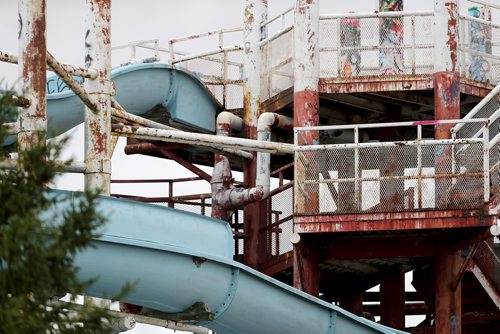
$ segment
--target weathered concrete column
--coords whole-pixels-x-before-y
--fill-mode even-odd
[[[391,273],[382,279],[380,286],[380,301],[381,323],[387,326],[398,329],[403,330],[405,329],[405,279],[404,274],[396,273]]]
[[[318,44],[319,24],[319,0],[297,0],[295,5],[294,28],[294,126],[300,127],[305,126],[315,126],[319,124],[319,96],[318,92],[319,70],[319,48]],[[311,245],[301,241],[294,245],[294,286],[316,296],[319,291],[317,250]],[[306,194],[303,198],[308,198],[307,203],[302,200],[295,203],[295,212],[305,212],[307,207],[307,212],[317,212],[319,207],[319,191],[315,191],[317,187],[303,189]],[[313,131],[303,132],[299,139],[299,145],[318,144],[318,131]],[[308,160],[310,164],[309,168],[318,168],[313,154]]]
[[[111,165],[110,153],[111,148],[111,35],[111,0],[87,0],[85,43],[85,67],[98,70],[98,77],[93,80],[85,79],[84,88],[100,107],[98,111],[85,108],[85,154],[86,158],[85,187],[91,189],[98,189],[102,194],[109,195],[110,191]]]
[[[18,66],[21,79],[19,86],[20,93],[32,103],[28,108],[20,109],[19,116],[19,129],[18,138],[19,150],[28,149],[38,144],[45,142],[46,123],[46,21],[46,4],[45,0],[20,0],[18,9],[19,11],[19,55]]]
[[[246,0],[244,12],[244,65],[243,69],[244,83],[244,111],[243,115],[245,138],[257,139],[257,121],[260,114],[260,85],[261,55],[259,43],[263,38],[263,34],[266,34],[266,30],[261,28],[261,24],[267,17],[267,0]],[[264,203],[260,202],[256,202],[247,205],[244,210],[244,229],[245,233],[244,252],[244,263],[251,267],[257,267],[260,261],[264,261],[267,251],[267,247],[266,234],[261,232],[267,223]],[[244,165],[244,187],[247,189],[255,187],[256,173],[256,158]]]

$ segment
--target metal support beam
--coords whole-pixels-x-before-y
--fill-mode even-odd
[[[110,195],[111,166],[110,152],[111,148],[111,36],[111,0],[87,0],[85,43],[85,67],[98,70],[98,78],[91,80],[86,80],[84,86],[86,91],[99,107],[99,111],[95,111],[87,107],[85,109],[85,153],[87,166],[85,176],[85,187],[97,190],[103,194]]]
[[[304,235],[294,246],[293,282],[294,287],[314,296],[319,296],[319,249],[318,244],[309,238],[309,236]]]
[[[391,273],[382,279],[380,286],[380,307],[381,323],[389,327],[402,330],[405,330],[405,279],[404,274],[398,273]]]
[[[29,149],[41,143],[45,143],[46,121],[46,74],[45,70],[46,62],[46,4],[45,0],[19,0],[19,52],[20,56],[18,64],[19,72],[21,78],[20,85],[20,95],[23,96],[31,102],[29,106],[25,109],[21,109],[19,113],[19,125],[18,142],[20,150]]]
[[[244,78],[243,95],[243,120],[245,137],[251,139],[257,139],[257,123],[260,112],[260,76],[261,62],[260,41],[266,37],[267,28],[261,28],[263,22],[267,20],[267,0],[246,0],[244,11],[244,51],[243,74]],[[257,268],[260,262],[266,257],[267,245],[265,234],[259,232],[262,226],[266,224],[265,202],[254,202],[248,204],[244,209],[244,229],[245,233],[244,252],[244,263],[253,268]],[[256,187],[256,158],[243,165],[244,179],[244,188],[249,189]]]
[[[460,255],[457,253],[449,252],[445,244],[440,246],[436,253],[435,276],[435,334],[450,333],[460,334],[462,332],[461,319],[461,284],[458,285],[455,291],[451,290],[460,267]]]

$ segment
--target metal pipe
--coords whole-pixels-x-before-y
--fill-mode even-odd
[[[66,71],[73,76],[77,76],[86,78],[93,79],[97,77],[97,71],[93,69],[85,69],[68,64],[58,64]],[[18,63],[18,57],[19,56],[0,51],[0,61],[16,64]],[[47,70],[52,71],[53,69],[49,64],[46,67]]]
[[[468,0],[471,2],[475,3],[489,7],[497,9],[500,9],[500,5],[498,4],[497,4],[482,0]]]
[[[47,54],[47,63],[61,79],[81,100],[87,107],[97,112],[99,111],[101,106],[95,101],[93,101],[87,92],[72,76],[48,51]]]
[[[87,167],[85,173],[85,188],[99,191],[104,195],[110,195],[111,163],[110,155],[111,149],[111,92],[112,88],[111,81],[111,0],[87,0],[86,12],[85,57],[85,67],[97,69],[99,76],[94,80],[85,80],[84,85],[85,89],[99,107],[95,110],[89,107],[85,108],[85,154]]]
[[[53,162],[60,167],[62,167],[64,172],[69,173],[84,173],[85,171],[85,163],[83,162],[74,161],[70,163],[66,161],[60,160],[54,160]],[[18,160],[16,159],[3,159],[1,160],[0,161],[0,168],[9,169],[13,169],[17,168],[18,164]]]
[[[19,53],[21,56],[18,60],[19,76],[22,78],[19,85],[20,95],[31,101],[30,107],[19,110],[18,122],[19,124],[18,143],[20,151],[31,148],[40,143],[45,143],[45,139],[47,126],[46,107],[46,72],[44,71],[46,64],[46,4],[45,0],[19,0],[19,23],[20,27],[19,36]]]
[[[260,141],[271,141],[271,130],[273,127],[291,130],[294,123],[292,118],[273,113],[264,113],[259,116],[257,131],[257,139]],[[256,188],[262,189],[263,196],[262,200],[268,197],[270,190],[270,180],[271,158],[270,153],[258,152],[257,155],[257,159]]]
[[[254,151],[267,152],[277,154],[293,154],[293,145],[287,143],[265,142],[243,138],[225,137],[214,135],[186,132],[169,130],[155,129],[118,124],[113,126],[113,133],[119,135],[139,139],[181,143],[190,145],[216,148],[221,149],[225,148],[234,149],[242,149],[248,151]]]

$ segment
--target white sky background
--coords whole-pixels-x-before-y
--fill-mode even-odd
[[[113,0],[112,5],[112,46],[125,44],[130,41],[159,38],[162,47],[167,47],[167,40],[218,29],[242,26],[244,0],[165,0],[161,1],[149,0]],[[84,36],[85,0],[47,0],[47,41],[49,51],[61,62],[84,67]],[[170,161],[140,156],[125,156],[123,152],[125,141],[121,139],[115,151],[112,162],[113,179],[155,178],[172,178],[192,176],[190,172]],[[0,36],[0,50],[18,55],[17,36],[18,27],[17,0],[0,0],[0,21],[2,25],[2,32]],[[354,11],[359,12],[371,12],[377,9],[378,0],[334,1],[321,0],[320,9],[322,14]],[[112,192],[152,196],[167,196],[166,186],[133,186],[113,185]],[[73,138],[64,156],[83,161],[83,136],[82,125],[71,131]],[[0,62],[0,78],[3,82],[0,88],[12,87],[17,79],[17,66]],[[57,180],[57,188],[76,190],[83,188],[83,175],[67,174]],[[433,0],[407,0],[404,4],[405,10],[433,10]],[[270,17],[293,5],[294,0],[269,0],[269,13]],[[112,64],[117,65],[128,60],[128,51],[117,51],[112,54]],[[163,328],[136,328],[133,333],[171,333]],[[177,185],[175,195],[194,192],[192,185],[186,186]],[[216,45],[208,43],[196,45],[196,51],[211,49]],[[208,185],[204,183],[199,185],[202,192],[209,191]],[[471,3],[461,7],[462,13]],[[241,42],[228,40],[232,45]],[[166,62],[167,56],[162,54],[162,60]],[[495,4],[500,0],[489,0]],[[203,168],[209,172],[210,168]]]

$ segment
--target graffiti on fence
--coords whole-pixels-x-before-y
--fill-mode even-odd
[[[402,48],[404,35],[403,30],[404,25],[403,18],[381,18],[379,25],[379,42],[380,46],[379,57],[379,63],[381,74],[388,75],[393,75],[402,74],[404,70],[404,57]],[[381,12],[388,11],[403,11],[403,0],[379,0],[379,9]]]
[[[484,53],[491,53],[492,49],[491,40],[492,34],[491,27],[482,23],[476,22],[469,22],[469,45],[470,49],[476,51]],[[476,54],[471,54],[470,59],[468,72],[470,79],[482,82],[490,82],[491,66],[491,62],[483,56]],[[478,8],[479,7],[471,7],[468,11],[471,16],[477,18],[484,16]]]
[[[340,41],[342,49],[341,54],[341,76],[348,77],[354,75],[359,75],[361,68],[361,54],[360,49],[355,49],[361,46],[361,38],[360,19],[345,18],[341,20],[341,26]]]

